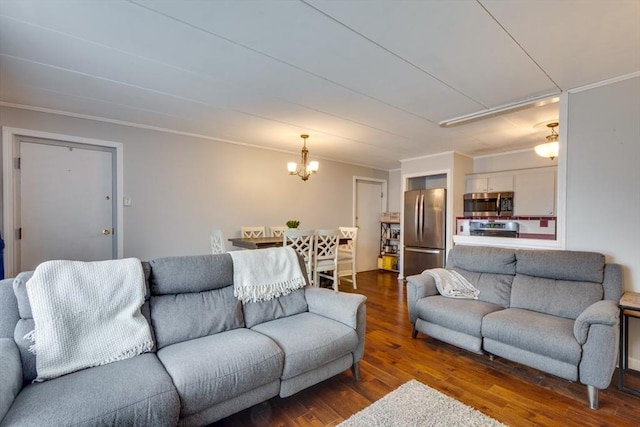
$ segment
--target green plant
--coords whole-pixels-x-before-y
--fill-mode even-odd
[[[288,220],[286,223],[287,227],[290,228],[296,228],[299,226],[300,222],[299,220]]]

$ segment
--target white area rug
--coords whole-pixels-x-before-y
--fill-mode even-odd
[[[338,426],[343,427],[365,426],[370,427],[382,426],[386,427],[429,426],[476,426],[480,427],[491,426],[504,426],[504,425],[478,411],[415,380],[411,380],[351,417]]]

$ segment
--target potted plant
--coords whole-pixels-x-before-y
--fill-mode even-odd
[[[300,223],[300,221],[298,220],[288,220],[286,223],[286,224],[288,228],[292,228],[294,229],[298,227]]]

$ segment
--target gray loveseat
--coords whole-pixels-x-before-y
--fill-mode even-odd
[[[35,356],[27,351],[29,343],[22,338],[33,326],[25,285],[32,273],[21,273],[17,278],[0,281],[0,426],[127,425],[150,426],[205,425],[276,396],[286,397],[350,368],[358,380],[358,363],[364,351],[366,297],[357,294],[337,293],[331,290],[307,287],[271,301],[242,304],[233,295],[233,264],[229,254],[214,255],[162,258],[143,264],[150,290],[149,297],[142,310],[150,322],[155,339],[155,350],[126,360],[75,372],[42,383],[31,383],[35,376]]]
[[[606,263],[603,254],[588,252],[514,249],[457,245],[449,252],[446,268],[456,271],[481,291],[477,300],[448,298],[440,295],[433,278],[425,273],[407,277],[407,297],[410,321],[414,325],[413,338],[418,332],[479,354],[488,353],[521,363],[560,377],[587,385],[590,408],[596,409],[598,405],[598,390],[609,386],[616,363],[619,331],[619,314],[618,303],[623,291],[621,265]]]

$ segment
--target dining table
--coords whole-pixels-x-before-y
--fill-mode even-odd
[[[239,237],[237,238],[229,238],[228,240],[231,242],[233,246],[246,249],[259,249],[273,247],[278,247],[283,245],[283,237],[267,237],[247,238]]]
[[[227,239],[232,243],[233,246],[246,249],[260,249],[274,247],[279,247],[283,246],[283,237],[266,237],[248,238],[238,237],[236,238],[231,238]],[[343,237],[340,237],[339,242],[340,245],[347,244],[351,239]]]

